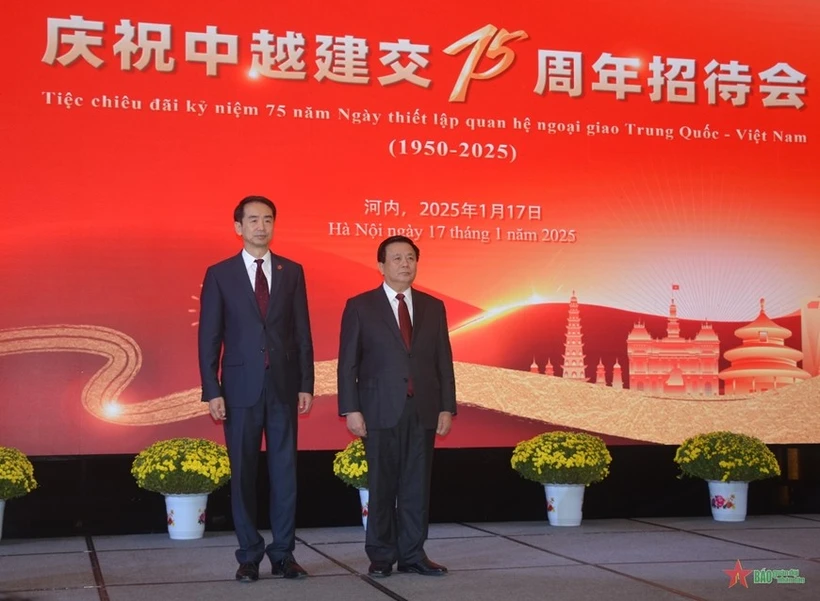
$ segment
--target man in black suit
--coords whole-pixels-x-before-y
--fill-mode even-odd
[[[377,250],[378,267],[384,278],[383,285],[348,300],[342,319],[338,365],[338,414],[345,416],[349,432],[364,439],[368,468],[369,512],[365,549],[370,560],[369,575],[379,577],[390,576],[394,562],[399,571],[441,576],[447,569],[429,560],[423,548],[427,538],[430,483],[435,434],[447,435],[456,411],[455,381],[445,308],[441,300],[410,287],[416,276],[419,249],[409,238],[395,236],[382,241]]]
[[[235,231],[243,240],[244,248],[240,253],[208,268],[202,288],[198,348],[203,397],[214,419],[223,421],[231,468],[231,506],[238,543],[236,580],[248,582],[258,580],[259,565],[266,553],[271,561],[273,576],[299,578],[308,575],[293,558],[295,542],[297,413],[307,413],[311,408],[314,383],[313,351],[304,274],[302,266],[269,251],[276,215],[275,205],[265,197],[249,196],[240,201],[234,212]],[[256,477],[263,430],[265,435],[271,492],[269,508],[273,541],[267,546],[256,528]]]

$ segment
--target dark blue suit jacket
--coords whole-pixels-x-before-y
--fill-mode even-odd
[[[241,252],[235,256],[207,268],[202,290],[198,348],[203,402],[222,396],[227,406],[250,407],[260,400],[265,376],[265,352],[269,357],[269,368],[272,372],[276,396],[280,401],[296,403],[299,392],[314,393],[314,360],[304,273],[301,265],[272,253],[271,294],[266,316],[261,315]]]

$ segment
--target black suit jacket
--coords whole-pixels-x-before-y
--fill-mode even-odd
[[[265,376],[265,352],[269,355],[269,368],[273,373],[275,392],[280,401],[296,403],[300,392],[314,393],[314,362],[304,273],[301,265],[272,253],[271,295],[266,316],[262,316],[241,253],[208,268],[202,288],[198,347],[203,396],[201,400],[206,401],[222,396],[228,406],[249,407],[259,401]]]
[[[440,411],[456,412],[455,381],[445,308],[443,302],[436,298],[413,289],[413,332],[410,350],[406,348],[395,316],[383,287],[378,288],[349,299],[343,312],[338,365],[338,405],[340,415],[352,412],[363,412],[367,428],[391,428],[398,424],[406,401],[408,378],[412,377],[414,394],[424,428],[435,429]]]

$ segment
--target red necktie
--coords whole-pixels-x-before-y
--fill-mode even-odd
[[[255,295],[263,321],[265,321],[270,297],[268,282],[262,267],[264,259],[256,259],[255,262],[257,265],[255,280]],[[269,360],[267,352],[265,352],[265,366],[269,367]]]
[[[412,330],[412,324],[410,316],[409,309],[405,300],[405,295],[399,292],[396,296],[398,303],[398,311],[400,331],[405,344],[408,350],[411,348]],[[414,392],[412,378],[408,378],[407,396],[413,396]]]

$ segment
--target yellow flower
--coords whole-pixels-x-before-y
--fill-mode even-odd
[[[601,480],[609,474],[608,466],[611,462],[611,457],[602,439],[589,434],[569,432],[550,432],[519,443],[512,452],[511,466],[525,478],[541,483],[567,483],[588,484]]]
[[[209,493],[224,485],[230,478],[230,463],[225,446],[206,439],[176,438],[156,442],[141,452],[134,460],[131,472],[140,487],[165,494],[182,494]]]
[[[345,483],[356,488],[367,488],[367,473],[368,469],[363,442],[359,437],[349,443],[345,449],[336,453],[333,463],[333,473]]]
[[[724,431],[699,434],[684,441],[675,453],[675,461],[680,467],[683,474],[710,480],[735,481],[752,481],[780,474],[780,469],[776,457],[761,440],[751,436]]]
[[[0,500],[6,500],[22,496],[34,490],[38,485],[34,477],[33,466],[27,457],[19,449],[8,447],[0,447]]]

